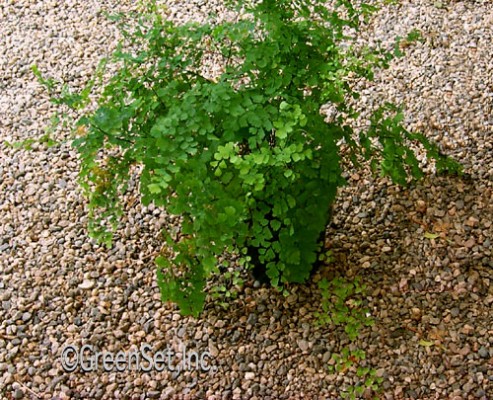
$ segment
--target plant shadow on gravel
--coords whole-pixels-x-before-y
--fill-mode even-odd
[[[408,188],[401,188],[384,181],[376,182],[356,176],[343,198],[352,200],[336,202],[333,226],[329,227],[328,234],[337,272],[350,277],[361,276],[368,287],[368,301],[376,323],[372,329],[364,331],[361,337],[362,347],[368,358],[384,361],[376,367],[387,371],[383,377],[392,376],[393,384],[386,378],[383,388],[384,392],[395,389],[407,398],[433,398],[434,390],[422,385],[423,375],[439,373],[434,379],[436,387],[449,388],[450,392],[462,394],[472,371],[486,375],[492,370],[488,366],[488,359],[493,361],[490,340],[492,320],[490,311],[493,301],[491,247],[490,239],[493,235],[492,185],[468,177],[432,176]],[[489,384],[479,382],[478,393],[487,390]],[[382,354],[388,354],[388,359],[382,358]]]

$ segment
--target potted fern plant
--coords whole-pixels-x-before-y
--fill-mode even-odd
[[[238,252],[277,288],[288,282],[305,282],[315,264],[337,190],[345,182],[342,176],[342,154],[356,165],[365,160],[376,170],[400,183],[422,176],[418,161],[408,144],[420,142],[441,169],[457,167],[423,136],[406,130],[401,124],[402,114],[399,108],[386,103],[374,113],[367,128],[356,133],[349,122],[358,116],[350,105],[350,100],[359,97],[350,84],[355,79],[372,79],[374,69],[387,67],[394,52],[357,46],[355,41],[361,22],[377,8],[364,3],[358,5],[342,0],[331,8],[320,0],[262,0],[255,2],[241,0],[227,4],[239,14],[236,21],[176,24],[167,20],[161,9],[155,2],[130,25],[121,23],[125,40],[111,59],[121,66],[101,92],[96,111],[87,111],[75,125],[79,136],[74,143],[80,153],[82,163],[80,177],[91,208],[91,233],[102,240],[111,241],[111,228],[116,227],[127,180],[134,165],[141,165],[140,186],[143,204],[153,203],[182,218],[180,239],[166,234],[168,252],[157,258],[158,280],[164,299],[176,302],[184,313],[197,315],[203,307],[205,282],[212,274],[220,273],[216,257],[226,252]],[[65,89],[56,101],[85,110],[93,82],[75,96]],[[221,68],[216,74],[204,74],[204,64],[213,57]],[[336,117],[330,121],[320,112],[322,105],[330,103],[336,111]]]

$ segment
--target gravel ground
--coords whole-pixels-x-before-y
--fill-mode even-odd
[[[75,181],[79,163],[68,142],[51,148],[34,143],[32,151],[14,149],[6,144],[42,135],[52,109],[44,91],[32,76],[30,65],[36,63],[41,71],[81,86],[102,58],[115,46],[118,36],[115,26],[104,17],[103,10],[131,9],[131,1],[27,0],[0,0],[0,399],[115,399],[200,399],[337,399],[341,390],[353,381],[354,374],[330,374],[327,368],[331,355],[349,343],[342,330],[315,324],[320,299],[315,283],[295,288],[288,298],[266,288],[252,288],[249,282],[226,310],[210,301],[200,319],[181,317],[174,305],[162,304],[155,281],[153,257],[160,248],[159,229],[177,223],[159,211],[139,205],[136,193],[128,195],[128,210],[111,251],[97,245],[86,236],[87,211]],[[386,42],[415,28],[421,30],[425,42],[407,47],[407,56],[394,62],[389,70],[379,73],[374,83],[363,87],[362,105],[370,109],[375,99],[388,99],[407,104],[408,125],[435,139],[466,166],[466,177],[432,176],[405,190],[357,171],[348,175],[350,184],[341,191],[329,237],[336,262],[321,274],[361,275],[368,286],[367,303],[376,324],[364,330],[356,344],[368,353],[366,364],[376,369],[383,380],[381,399],[493,399],[493,295],[492,280],[493,188],[493,3],[489,1],[431,1],[419,0],[384,9],[371,24],[366,34]],[[133,351],[144,343],[151,344],[153,353],[170,347],[179,355],[209,351],[212,368],[208,371],[201,370],[134,372],[65,372],[59,359],[65,345],[90,345],[104,352]],[[193,0],[170,4],[173,19],[203,18],[212,7],[220,11],[219,2]],[[66,138],[66,133],[56,132],[58,140]]]

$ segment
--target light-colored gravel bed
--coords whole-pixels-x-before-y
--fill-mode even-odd
[[[44,91],[34,78],[30,66],[36,63],[42,72],[81,87],[103,57],[115,47],[119,34],[114,24],[106,19],[103,11],[128,10],[135,7],[131,1],[29,0],[0,0],[0,399],[335,399],[355,375],[328,373],[329,358],[349,342],[342,330],[316,324],[320,298],[315,282],[295,288],[289,298],[247,282],[239,296],[226,310],[210,300],[199,319],[181,317],[175,306],[162,303],[156,283],[153,258],[160,249],[160,229],[177,223],[158,209],[140,207],[136,193],[129,193],[127,212],[112,249],[106,249],[86,237],[87,210],[76,181],[79,162],[68,141],[50,148],[36,143],[29,152],[6,144],[42,136],[53,109]],[[377,75],[374,83],[363,86],[362,108],[371,109],[378,98],[406,103],[408,126],[423,132],[466,166],[466,177],[429,176],[420,183],[405,189],[355,171],[348,175],[349,185],[341,190],[328,238],[336,261],[318,275],[362,276],[368,287],[367,303],[376,322],[373,327],[364,329],[356,344],[368,354],[366,362],[383,378],[381,399],[493,399],[493,256],[493,3],[489,1],[406,0],[381,11],[364,34],[389,44],[392,38],[418,28],[425,41],[406,47],[406,57],[394,61],[390,69]],[[210,371],[92,372],[64,372],[59,356],[66,345],[90,345],[108,353],[129,352],[146,343],[153,346],[152,352],[163,350],[209,352],[213,367]],[[204,18],[211,9],[221,12],[221,1],[169,1],[172,19]],[[56,131],[57,140],[68,139],[68,132]]]

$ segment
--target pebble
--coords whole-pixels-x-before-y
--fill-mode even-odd
[[[246,372],[244,376],[246,380],[251,380],[255,379],[255,373],[253,372]]]
[[[478,351],[479,356],[486,359],[490,357],[490,352],[485,348],[487,347],[481,346],[479,350]]]
[[[32,315],[31,313],[27,312],[26,312],[22,314],[22,321],[26,323],[27,322],[31,319]]]
[[[458,317],[460,314],[460,309],[457,307],[455,307],[451,309],[451,316],[454,317]]]
[[[78,286],[79,288],[84,290],[88,290],[93,288],[95,285],[95,281],[91,280],[85,280],[80,284]]]
[[[225,326],[225,322],[222,320],[218,320],[214,326],[216,326],[214,327],[220,329],[223,328]]]
[[[255,325],[257,321],[257,315],[253,313],[249,314],[249,316],[247,320],[247,324],[250,325]]]
[[[304,340],[299,340],[298,343],[299,348],[304,352],[308,351],[309,347],[309,342],[308,342]]]

